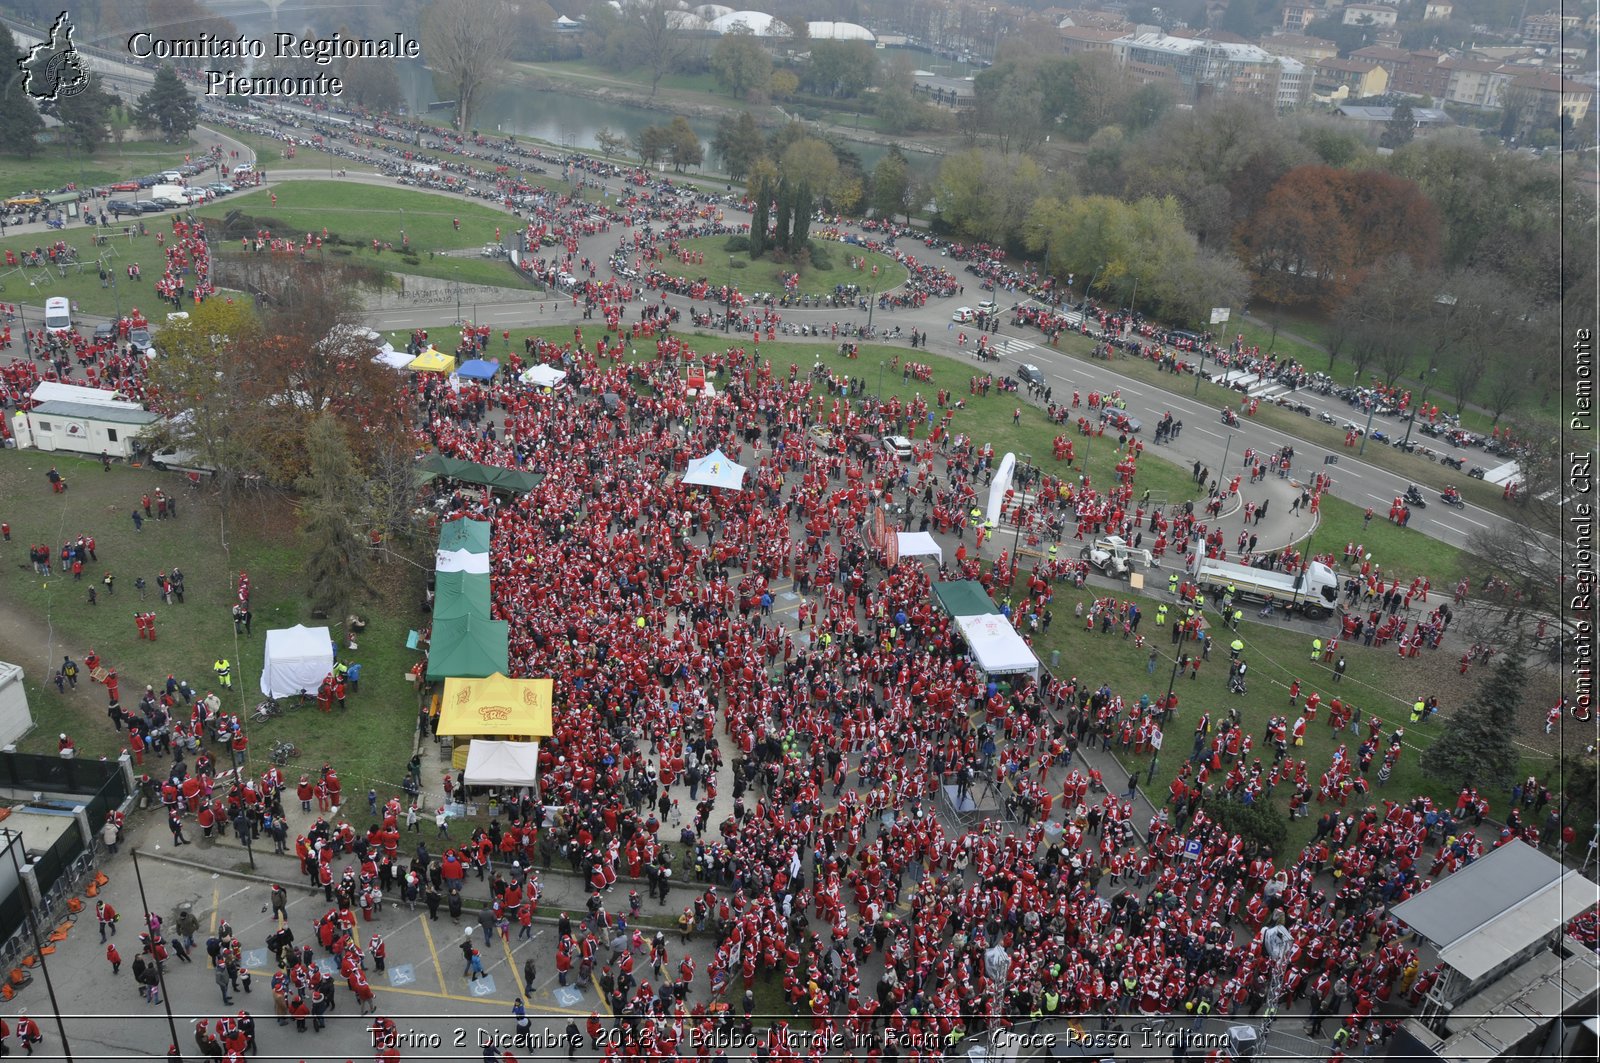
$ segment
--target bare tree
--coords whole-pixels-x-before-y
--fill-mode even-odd
[[[681,29],[681,12],[666,0],[638,0],[625,7],[623,16],[628,22],[626,33],[627,49],[630,64],[641,67],[651,74],[651,97],[655,96],[661,79],[680,65],[689,50],[689,41]]]
[[[487,86],[495,81],[513,43],[514,10],[506,0],[437,0],[426,11],[422,26],[422,43],[426,59],[438,79],[454,91],[456,100],[455,125],[458,130],[468,130],[472,113]]]
[[[1556,426],[1546,423],[1530,423],[1514,429],[1517,437],[1528,441],[1517,455],[1521,517],[1472,534],[1467,547],[1484,565],[1483,583],[1471,592],[1478,608],[1468,611],[1468,632],[1504,645],[1520,637],[1554,654],[1563,639],[1576,633],[1584,614],[1565,608],[1571,580],[1559,549],[1564,526],[1560,500],[1565,489],[1562,439]]]

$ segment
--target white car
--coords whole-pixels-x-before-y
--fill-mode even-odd
[[[976,308],[979,313],[986,315],[993,315],[997,309],[997,304],[993,299],[981,301]]]
[[[964,306],[957,309],[952,315],[952,321],[963,324],[975,320],[976,316],[976,311],[970,307]]]
[[[913,455],[913,446],[909,439],[900,435],[891,435],[882,437],[882,443],[886,451],[901,460],[910,461]]]

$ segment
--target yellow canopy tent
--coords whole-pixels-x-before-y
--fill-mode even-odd
[[[549,737],[552,733],[553,680],[549,678],[515,679],[496,673],[484,678],[447,678],[444,683],[436,732],[440,735]]]
[[[410,371],[449,373],[456,368],[456,358],[452,355],[443,353],[430,346],[427,350],[423,351],[405,367]]]

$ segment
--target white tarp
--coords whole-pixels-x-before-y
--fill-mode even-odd
[[[924,532],[903,532],[898,533],[898,554],[901,559],[917,556],[936,556],[943,563],[942,549],[931,534]]]
[[[450,551],[444,550],[436,550],[436,559],[435,570],[440,573],[449,572],[462,572],[472,574],[488,574],[490,570],[489,553],[477,553],[464,549]]]
[[[553,388],[562,384],[567,376],[566,372],[545,364],[537,364],[524,371],[521,376],[522,383],[543,387]]]
[[[1003,457],[992,479],[985,514],[986,522],[992,526],[998,526],[1006,494],[1011,489],[1016,463],[1015,453],[1007,452]]]
[[[981,669],[992,675],[999,674],[1028,673],[1037,676],[1039,661],[1005,616],[996,614],[955,618],[956,622],[969,645],[972,657]]]
[[[474,737],[471,741],[464,771],[465,780],[468,785],[487,786],[534,786],[537,774],[539,743],[489,740]]]
[[[747,472],[746,468],[736,463],[720,450],[716,449],[706,456],[691,460],[683,479],[683,483],[712,487],[740,490]]]
[[[333,670],[334,659],[330,631],[327,626],[312,628],[299,625],[291,628],[269,630],[266,638],[264,663],[260,685],[262,694],[275,698],[288,697],[302,692],[315,693],[322,682]]]
[[[397,369],[405,369],[415,357],[409,353],[395,350],[391,343],[385,341],[374,356],[373,361]]]

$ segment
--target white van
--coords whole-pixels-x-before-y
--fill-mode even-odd
[[[162,182],[173,184],[180,184],[184,183],[184,177],[181,172],[174,170],[170,170],[161,173],[159,176]]]
[[[70,302],[68,298],[62,297],[51,297],[46,299],[45,308],[45,326],[48,331],[56,333],[69,331],[72,327]]]

